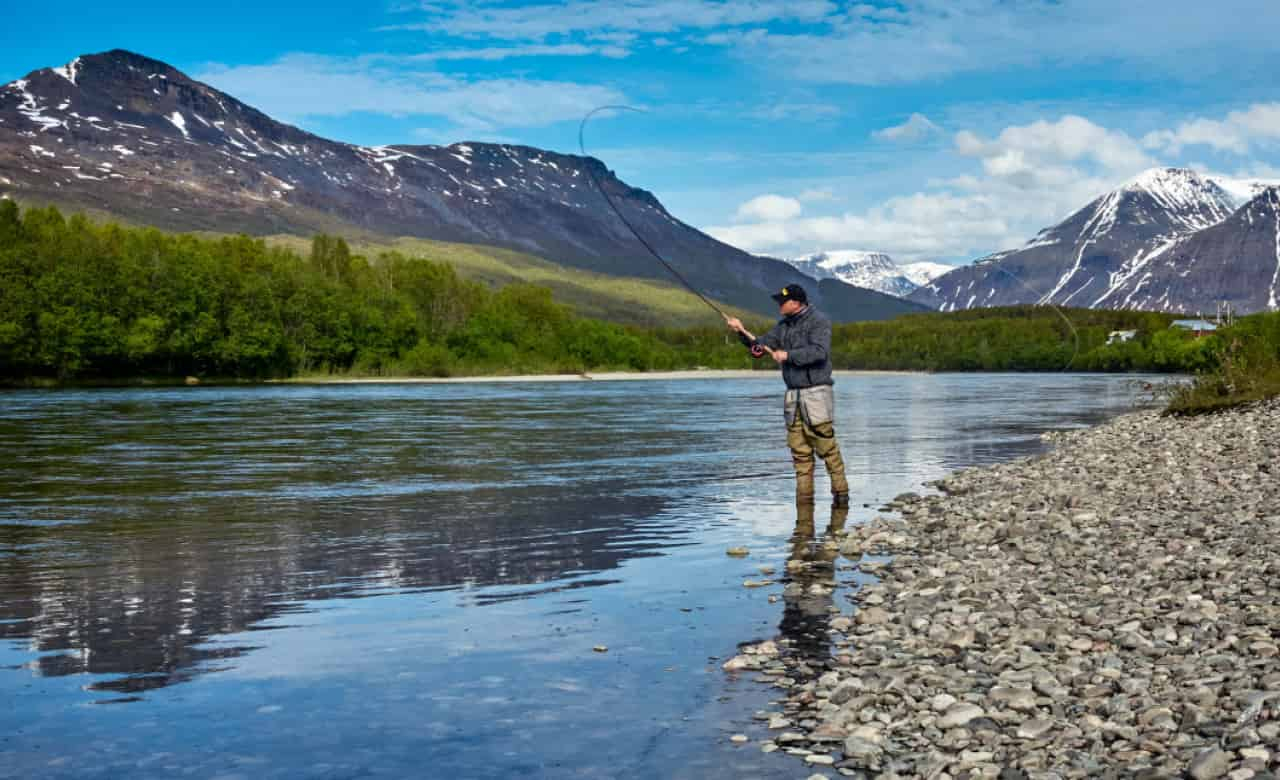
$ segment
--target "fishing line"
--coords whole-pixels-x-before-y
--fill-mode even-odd
[[[1068,317],[1066,317],[1058,306],[1049,302],[1042,303],[1033,303],[1032,306],[1046,305],[1054,310],[1067,326],[1073,336],[1074,346],[1072,355],[1062,369],[1064,372],[1071,367],[1080,352],[1080,341],[1078,331]],[[1036,301],[1044,301],[1046,296],[1036,290],[1012,273],[996,265],[995,269],[1009,277],[1036,296]]]
[[[611,209],[641,245],[671,273],[682,285],[727,321],[731,317],[695,287],[674,267],[643,237],[623,214],[596,176],[591,165],[585,165],[588,175]],[[581,121],[578,134],[580,153],[584,158],[588,156],[585,150],[584,137],[585,126],[591,117],[600,112],[609,110],[628,111],[639,113],[647,113],[640,109],[625,105],[604,105],[596,108],[586,114]]]
[[[656,259],[687,289],[727,321],[731,317],[695,287],[646,240],[623,214],[595,174],[591,165],[585,165],[589,177],[612,211],[641,245]],[[605,111],[628,111],[636,113],[646,113],[645,111],[631,106],[618,104],[600,106],[591,110],[581,119],[578,135],[580,153],[584,158],[588,157],[585,148],[584,134],[587,123],[595,114]],[[1050,303],[1042,304],[1037,303],[1031,305],[1046,305],[1053,309],[1066,325],[1072,335],[1074,343],[1073,354],[1061,370],[1065,371],[1070,368],[1079,354],[1080,342],[1078,330],[1057,305]],[[1044,296],[1039,292],[1010,272],[998,266],[996,270],[1008,276],[1036,296],[1037,301],[1043,300]]]

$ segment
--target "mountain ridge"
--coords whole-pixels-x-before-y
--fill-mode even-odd
[[[90,209],[167,229],[235,231],[259,234],[361,231],[390,238],[405,236],[514,249],[569,266],[614,276],[671,280],[612,213],[589,180],[593,174],[636,228],[695,285],[714,299],[764,313],[773,309],[767,294],[789,283],[809,281],[820,298],[822,286],[779,260],[757,258],[721,242],[673,217],[651,192],[624,183],[601,160],[511,144],[457,143],[446,146],[401,144],[365,147],[326,139],[279,121],[157,60],[120,49],[76,58],[64,66],[37,70],[0,88],[0,191],[16,199]],[[873,291],[849,289],[821,303],[836,320],[873,319],[921,309]]]
[[[1032,303],[1093,308],[1163,308],[1187,312],[1210,310],[1225,300],[1242,312],[1263,310],[1271,300],[1255,285],[1263,270],[1280,261],[1279,253],[1265,254],[1261,239],[1248,244],[1247,255],[1211,254],[1232,244],[1220,228],[1257,199],[1241,206],[1216,181],[1187,169],[1159,168],[1145,171],[1119,187],[1092,200],[1059,223],[1041,231],[1021,248],[994,253],[940,277],[910,294],[908,299],[945,311],[977,307]],[[1192,241],[1193,237],[1210,231],[1211,240]]]
[[[886,253],[863,250],[825,250],[802,255],[786,261],[798,270],[817,279],[837,279],[852,285],[874,290],[897,297],[905,297],[929,280],[953,268],[939,263],[919,262],[901,266]]]

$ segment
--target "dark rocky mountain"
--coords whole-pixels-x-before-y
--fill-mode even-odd
[[[1126,308],[1157,309],[1190,312],[1213,312],[1217,303],[1227,303],[1236,312],[1247,313],[1280,309],[1280,187],[1273,186],[1265,189],[1224,221],[1181,239],[1155,252],[1119,286],[1113,298]]]
[[[910,295],[909,299],[944,310],[1029,303],[1049,303],[1087,308],[1132,308],[1211,312],[1223,300],[1238,302],[1238,311],[1266,309],[1267,296],[1248,286],[1275,267],[1275,247],[1264,253],[1256,228],[1251,230],[1247,254],[1239,253],[1246,234],[1232,234],[1251,218],[1265,221],[1257,199],[1238,213],[1231,197],[1214,182],[1186,169],[1150,169],[1119,189],[1103,195],[1052,228],[1044,230],[1021,249],[994,254],[939,277]],[[1243,216],[1250,207],[1254,217]]]
[[[623,183],[599,160],[521,146],[474,143],[366,147],[327,140],[282,123],[158,61],[122,50],[79,57],[64,67],[41,69],[0,89],[0,194],[27,203],[53,203],[98,211],[165,229],[239,231],[255,234],[331,232],[420,237],[511,248],[573,266],[617,276],[669,278],[614,215],[587,176],[592,171],[638,230],[710,297],[758,311],[773,311],[767,294],[789,283],[809,283],[835,320],[876,319],[922,308],[876,292],[817,283],[781,261],[756,257],[719,242],[673,217],[651,193]]]

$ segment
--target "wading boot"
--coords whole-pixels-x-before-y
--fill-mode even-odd
[[[845,527],[849,512],[848,507],[844,508],[833,508],[827,531],[828,536],[833,538],[840,537],[845,535]]]

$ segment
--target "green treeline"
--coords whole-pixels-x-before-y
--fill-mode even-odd
[[[21,211],[7,199],[0,202],[0,377],[74,379],[195,376],[256,379],[322,373],[401,375],[574,372],[609,369],[652,370],[691,366],[702,352],[699,338],[678,337],[668,344],[653,333],[576,316],[545,288],[516,284],[497,291],[459,277],[450,265],[385,252],[371,260],[351,253],[344,240],[318,235],[307,257],[248,237],[209,239],[94,223],[79,215],[65,218],[53,207]],[[740,349],[727,351],[722,333],[713,341],[734,366],[746,367],[750,362]]]
[[[907,315],[888,321],[836,325],[833,337],[834,363],[845,369],[899,369],[941,371],[1019,371],[1190,372],[1203,371],[1215,364],[1215,341],[1169,327],[1175,317],[1161,313],[1079,309],[1057,309],[1029,305],[935,314]],[[1108,344],[1109,336],[1115,331],[1136,331],[1131,341]]]
[[[305,255],[246,237],[214,239],[95,223],[79,215],[67,218],[51,207],[21,211],[11,200],[0,200],[0,380],[95,381],[144,377],[275,378],[329,374],[368,376],[433,376],[696,368],[773,368],[770,361],[753,361],[722,326],[644,329],[578,316],[542,287],[515,283],[496,290],[459,276],[451,265],[388,252],[370,258],[354,254],[342,239],[318,235]],[[1245,318],[1235,328],[1203,339],[1169,327],[1172,316],[1156,313],[1053,309],[1025,306],[941,314],[906,315],[893,320],[837,325],[833,337],[833,363],[842,369],[1188,372],[1211,378],[1225,368],[1233,373],[1212,392],[1229,398],[1280,349],[1280,314]],[[1131,342],[1107,345],[1110,332],[1136,330]],[[763,320],[747,324],[757,334],[772,324]]]

